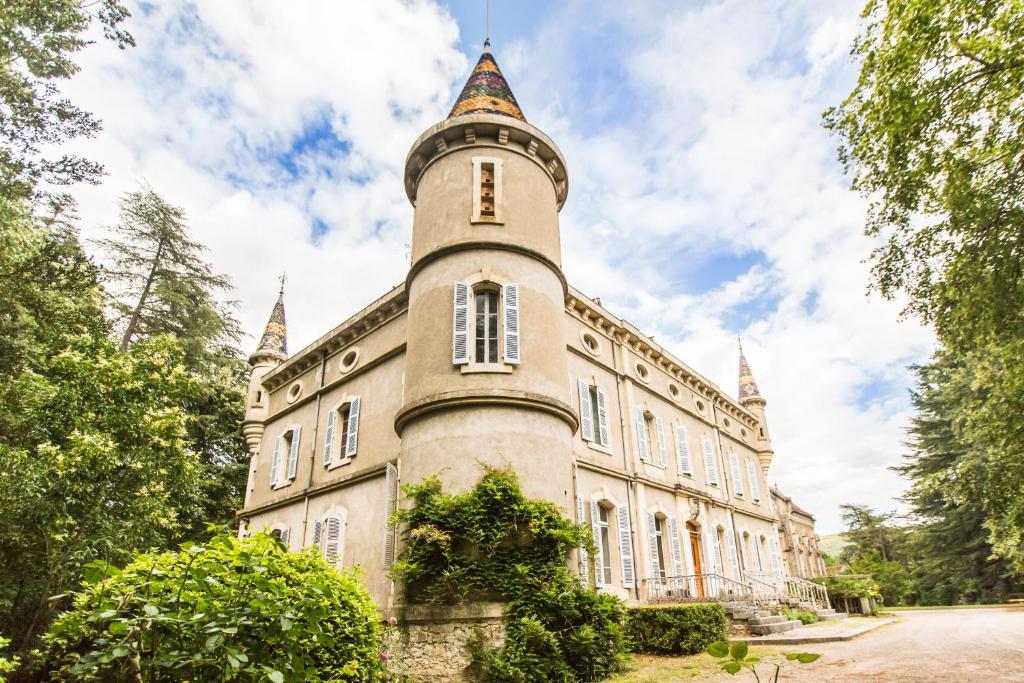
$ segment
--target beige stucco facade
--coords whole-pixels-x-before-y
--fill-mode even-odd
[[[787,496],[777,489],[772,488],[772,497],[778,513],[779,521],[778,527],[780,542],[787,571],[792,576],[807,578],[817,577],[827,575],[824,556],[819,547],[819,539],[814,528],[814,517],[808,512],[799,507]]]
[[[737,401],[638,330],[568,284],[562,272],[558,215],[569,190],[564,156],[548,137],[525,121],[496,113],[472,113],[452,117],[425,132],[413,145],[406,162],[405,187],[414,208],[412,260],[405,282],[291,357],[256,352],[244,430],[253,455],[241,529],[277,529],[294,551],[316,544],[341,566],[361,566],[375,600],[386,610],[397,598],[387,570],[400,548],[386,521],[396,505],[398,486],[436,475],[448,491],[463,491],[476,483],[487,464],[515,469],[528,496],[557,502],[569,516],[593,528],[600,551],[593,580],[599,589],[632,601],[646,601],[652,585],[667,578],[709,573],[740,582],[748,576],[785,573],[777,514],[766,478],[773,456],[764,415],[765,402],[756,390]]]

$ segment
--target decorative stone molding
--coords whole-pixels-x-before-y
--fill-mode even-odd
[[[555,190],[559,210],[565,202],[568,188],[568,179],[564,157],[553,141],[539,129],[525,122],[501,115],[479,113],[458,116],[441,122],[428,129],[414,142],[406,159],[405,172],[405,188],[410,202],[415,206],[419,181],[427,167],[442,156],[469,147],[497,147],[517,153],[539,165],[549,177]]]
[[[510,406],[530,408],[554,415],[567,423],[574,434],[580,425],[572,406],[545,395],[505,389],[490,389],[488,390],[470,390],[447,392],[431,395],[404,406],[397,413],[394,426],[396,433],[400,436],[406,424],[414,419],[439,410],[447,410],[467,405],[481,405]]]

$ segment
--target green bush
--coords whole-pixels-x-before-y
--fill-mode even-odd
[[[802,624],[807,625],[819,622],[819,619],[817,613],[811,610],[793,610],[786,608],[782,611],[788,620],[799,620]]]
[[[394,521],[404,525],[405,548],[393,570],[402,583],[406,601],[448,605],[469,600],[497,599],[506,603],[507,641],[501,649],[475,652],[481,675],[487,681],[597,681],[619,669],[627,651],[623,629],[624,607],[616,597],[587,590],[567,567],[568,553],[577,546],[593,546],[589,531],[565,518],[554,503],[524,499],[515,474],[509,471],[489,470],[473,490],[457,495],[444,494],[436,478],[403,489],[414,500],[411,508],[397,511]]]
[[[811,580],[825,586],[830,597],[837,598],[853,598],[870,597],[879,598],[881,595],[878,584],[869,576],[859,575],[835,575],[815,578]]]
[[[54,680],[155,681],[376,681],[383,670],[382,629],[375,607],[357,574],[337,572],[312,553],[288,553],[278,541],[261,533],[247,540],[218,535],[205,545],[183,546],[181,551],[140,555],[122,571],[97,562],[87,568],[87,581],[94,581],[74,597],[73,608],[59,616],[44,639],[44,669]]]
[[[716,603],[696,603],[690,604],[663,606],[641,606],[627,609],[626,633],[634,651],[658,654],[676,654],[687,655],[701,653],[713,642],[725,639],[727,621],[723,607]]]

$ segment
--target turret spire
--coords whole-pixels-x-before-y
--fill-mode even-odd
[[[748,402],[756,401],[765,402],[759,391],[749,365],[745,357],[742,346],[742,341],[739,339],[739,401],[744,405]]]
[[[279,295],[266,326],[257,349],[250,357],[250,362],[263,358],[274,358],[282,361],[287,359],[287,337],[285,313],[283,297],[285,278],[283,274],[280,279],[280,286]]]
[[[526,120],[517,102],[491,52],[489,38],[485,40],[483,51],[475,67],[452,109],[448,118],[477,113],[487,113],[508,116],[525,122]]]

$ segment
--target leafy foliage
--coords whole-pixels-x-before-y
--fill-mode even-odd
[[[722,639],[711,644],[706,648],[706,652],[716,658],[725,660],[721,665],[722,670],[734,676],[744,669],[749,669],[757,682],[761,681],[756,665],[762,660],[758,657],[749,656],[749,646],[744,642],[736,642],[731,645]],[[787,661],[795,661],[801,664],[811,663],[820,658],[820,654],[810,653],[789,653],[785,655]],[[768,680],[777,683],[780,674],[781,664],[775,663],[773,676]]]
[[[199,380],[187,406],[189,446],[201,457],[201,507],[190,521],[194,538],[201,535],[206,523],[229,523],[242,501],[248,470],[248,452],[240,431],[249,366],[239,356],[237,344],[241,334],[233,302],[223,303],[222,298],[232,290],[229,278],[216,273],[204,259],[206,248],[190,237],[184,210],[169,203],[148,186],[126,194],[120,200],[121,218],[113,238],[99,242],[112,261],[103,275],[112,299],[110,304],[123,349],[134,342],[172,334],[182,348],[184,366]]]
[[[70,57],[90,43],[83,36],[95,20],[102,24],[106,35],[122,47],[134,44],[132,37],[120,26],[129,13],[118,0],[99,0],[89,3],[60,0],[4,0],[0,7],[0,102],[0,198],[4,201],[29,200],[41,181],[63,186],[82,181],[95,181],[103,170],[99,164],[74,156],[64,155],[54,159],[41,158],[43,148],[55,147],[74,138],[95,135],[100,124],[91,115],[60,96],[56,83],[74,75],[79,70]]]
[[[690,655],[703,652],[711,643],[725,638],[727,622],[723,606],[717,603],[709,604],[699,603],[662,606],[648,606],[627,608],[626,632],[633,651],[660,654]]]
[[[914,401],[922,414],[914,426],[914,455],[900,470],[913,481],[909,498],[922,525],[909,541],[921,560],[910,567],[923,600],[949,602],[1001,595],[1024,575],[1024,504],[1018,494],[1024,487],[1024,372],[1019,361],[1024,351],[1024,151],[1024,8],[1018,0],[907,0],[902,2],[868,1],[864,10],[865,27],[852,52],[862,62],[859,82],[843,103],[826,114],[826,125],[842,137],[841,158],[853,176],[853,187],[873,199],[865,231],[884,240],[873,256],[873,285],[885,296],[907,295],[909,312],[934,325],[942,345],[930,364],[918,369],[920,387]]]
[[[782,613],[790,620],[799,620],[804,625],[808,625],[819,622],[819,619],[815,611],[811,610],[795,610],[784,608]]]
[[[75,596],[73,609],[59,616],[44,639],[45,669],[57,680],[220,681],[374,681],[383,671],[381,628],[374,603],[356,573],[338,573],[313,553],[288,553],[277,540],[259,533],[248,540],[218,535],[205,545],[183,546],[179,552],[140,555],[121,572],[102,562],[91,563],[89,577],[97,581]]]
[[[567,568],[567,557],[572,548],[593,544],[588,531],[565,519],[554,503],[524,499],[514,472],[489,470],[473,490],[457,495],[444,494],[436,477],[404,489],[414,505],[395,514],[394,522],[404,525],[405,548],[394,568],[409,602],[452,604],[468,600],[495,599],[507,602],[507,642],[502,649],[479,654],[478,660],[488,681],[600,681],[619,667],[627,649],[623,630],[624,608],[615,597],[586,590]]]
[[[818,577],[810,580],[825,586],[830,597],[841,598],[859,598],[880,597],[881,593],[877,584],[871,576],[855,575],[836,575],[832,576]]]

